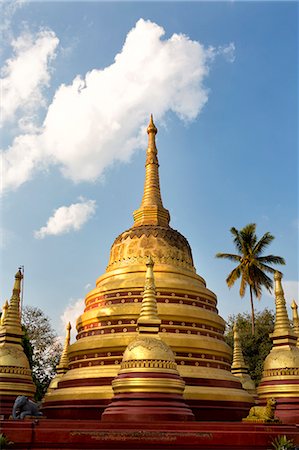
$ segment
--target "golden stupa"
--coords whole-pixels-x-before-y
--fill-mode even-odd
[[[251,395],[255,398],[257,397],[256,388],[254,383],[249,373],[248,367],[245,363],[241,345],[240,338],[236,321],[233,328],[234,336],[233,363],[232,361],[231,371],[234,376],[238,377],[244,389]]]
[[[102,416],[102,421],[117,422],[124,421],[128,422],[137,421],[149,422],[166,420],[185,421],[194,420],[194,415],[183,399],[185,384],[178,372],[174,354],[170,348],[161,338],[159,331],[161,321],[158,315],[153,267],[154,263],[150,255],[146,264],[147,268],[143,298],[139,317],[137,321],[138,325],[138,332],[136,337],[127,347],[124,353],[118,375],[112,382],[114,396],[111,403],[105,410]]]
[[[299,419],[299,349],[296,345],[297,341],[297,336],[291,329],[290,323],[288,317],[284,295],[281,280],[283,275],[276,270],[274,277],[275,283],[275,298],[276,314],[274,330],[271,336],[273,342],[273,346],[264,363],[263,374],[261,382],[257,390],[259,398],[264,402],[273,396],[277,401],[276,414],[283,422],[298,423]]]
[[[60,357],[59,363],[56,367],[56,374],[53,379],[52,379],[48,388],[49,393],[52,389],[56,389],[59,381],[62,377],[69,369],[68,348],[69,348],[71,335],[70,336],[71,330],[71,324],[69,321],[66,328],[66,336],[64,344],[63,350]]]
[[[47,393],[44,402],[44,412],[49,417],[77,417],[94,418],[107,406],[113,395],[111,383],[118,373],[124,350],[135,337],[144,288],[145,262],[151,254],[155,262],[155,277],[157,292],[158,313],[161,320],[160,332],[163,340],[174,352],[179,372],[186,384],[184,398],[191,407],[197,419],[214,420],[237,420],[246,415],[253,399],[242,387],[240,381],[231,374],[231,350],[224,340],[225,321],[218,315],[216,295],[206,287],[205,280],[196,273],[189,244],[185,237],[169,226],[170,214],[163,206],[160,190],[157,151],[155,139],[157,130],[151,117],[148,129],[148,146],[146,155],[144,192],[140,208],[133,213],[134,223],[132,227],[118,236],[111,247],[109,262],[105,273],[97,279],[95,288],[86,295],[84,312],[77,320],[77,340],[68,348],[69,369],[61,378],[56,389]]]
[[[18,395],[24,395],[29,397],[33,397],[36,389],[32,379],[32,375],[28,359],[23,350],[22,341],[23,334],[20,315],[20,301],[21,281],[23,276],[20,270],[15,274],[15,281],[11,298],[9,303],[5,302],[1,319],[0,334],[0,415],[8,418],[12,411],[12,407],[15,400]]]

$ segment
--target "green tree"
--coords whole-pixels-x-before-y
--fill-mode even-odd
[[[255,324],[255,334],[252,336],[251,329],[251,318],[250,314],[246,313],[235,315],[228,318],[225,336],[225,341],[233,348],[234,343],[233,332],[233,327],[236,320],[236,322],[240,337],[240,341],[245,361],[249,368],[250,375],[256,385],[258,385],[262,376],[264,360],[269,353],[272,347],[272,342],[269,335],[273,332],[274,328],[275,318],[273,311],[266,309],[261,312],[257,312]]]
[[[284,265],[286,261],[281,257],[272,255],[262,256],[266,247],[273,241],[274,236],[267,232],[258,240],[256,233],[256,224],[251,223],[239,230],[234,227],[230,230],[233,236],[233,242],[237,250],[238,254],[222,253],[217,253],[215,257],[228,259],[238,263],[238,264],[227,277],[226,282],[230,289],[238,279],[241,278],[239,294],[244,297],[247,286],[249,286],[252,323],[252,335],[254,335],[255,321],[253,295],[260,300],[263,286],[271,293],[273,286],[273,280],[267,276],[265,272],[274,273],[276,269],[269,265],[280,264]]]
[[[46,391],[51,380],[55,374],[55,369],[59,361],[62,350],[62,346],[55,331],[54,332],[49,319],[40,308],[27,305],[22,309],[22,324],[25,331],[24,339],[23,340],[24,350],[31,364],[33,378],[37,389],[35,397],[38,401],[42,399]]]

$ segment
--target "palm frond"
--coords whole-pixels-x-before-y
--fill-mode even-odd
[[[243,245],[242,244],[242,240],[240,236],[239,231],[234,227],[233,226],[230,230],[231,233],[234,237],[233,241],[236,248],[239,253],[242,254]]]
[[[245,277],[246,276],[242,276],[241,280],[239,293],[241,297],[244,297],[248,283]]]
[[[226,282],[229,288],[231,288],[235,282],[241,275],[241,269],[240,265],[233,269],[233,270],[228,276],[226,280]]]
[[[274,236],[272,235],[268,232],[266,232],[256,244],[253,249],[253,253],[257,256],[259,256],[270,243],[274,240]]]
[[[266,256],[256,257],[259,262],[270,264],[278,264],[285,265],[285,261],[284,258],[277,256],[273,255],[270,255]]]
[[[215,256],[219,258],[223,258],[228,259],[232,261],[236,261],[240,262],[241,260],[241,256],[239,255],[224,253],[217,253]]]

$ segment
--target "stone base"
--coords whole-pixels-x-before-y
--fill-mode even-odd
[[[151,422],[129,423],[101,422],[97,420],[90,421],[84,420],[75,421],[52,420],[42,420],[37,419],[22,421],[0,421],[1,431],[9,440],[14,442],[14,449],[39,450],[62,449],[67,450],[78,449],[93,450],[97,449],[114,450],[138,450],[142,448],[148,450],[205,450],[266,450],[272,448],[271,443],[278,435],[285,435],[294,441],[294,446],[299,445],[299,428],[295,425],[271,425],[235,423],[207,422],[165,422],[155,423]]]

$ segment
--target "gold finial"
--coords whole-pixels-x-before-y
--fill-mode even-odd
[[[68,348],[70,343],[70,341],[71,323],[69,321],[66,327],[67,331],[63,350],[60,359],[58,366],[56,368],[57,373],[66,373],[69,368]]]
[[[276,270],[274,276],[275,286],[274,290],[275,294],[275,298],[276,314],[275,321],[274,330],[271,336],[273,339],[273,345],[277,340],[277,345],[288,344],[295,345],[296,343],[297,337],[291,330],[290,324],[288,316],[284,294],[281,281],[282,279],[282,273]]]
[[[147,225],[158,225],[168,227],[170,219],[169,212],[163,206],[161,197],[159,177],[159,165],[157,155],[157,151],[155,139],[155,135],[157,134],[157,129],[154,124],[152,115],[151,115],[149,124],[147,129],[148,137],[148,146],[146,154],[146,165],[145,163],[146,170],[143,196],[140,208],[133,213],[134,221],[134,226]]]
[[[23,276],[21,270],[19,269],[15,276],[15,280],[12,295],[2,324],[5,326],[14,327],[17,331],[22,333],[21,330],[20,307],[20,299],[21,283]]]
[[[157,129],[153,121],[153,114],[151,114],[150,117],[150,121],[148,126],[147,131],[148,134],[153,133],[156,135],[158,130]]]
[[[154,264],[153,260],[150,255],[146,263],[147,268],[146,272],[145,285],[143,295],[143,299],[140,314],[137,322],[139,327],[139,333],[158,333],[161,321],[158,315],[156,297],[156,292],[154,278],[153,268]]]
[[[6,316],[8,307],[8,300],[6,300],[2,308],[1,323],[2,326],[4,324],[4,320]]]
[[[234,335],[234,343],[233,358],[233,362],[231,368],[233,373],[233,369],[237,369],[240,370],[240,368],[248,368],[246,364],[245,363],[242,351],[240,340],[240,338],[237,327],[237,323],[235,321],[233,329]]]
[[[291,304],[293,319],[293,330],[297,337],[299,336],[299,322],[298,311],[298,307],[296,302],[293,298],[293,300]]]

